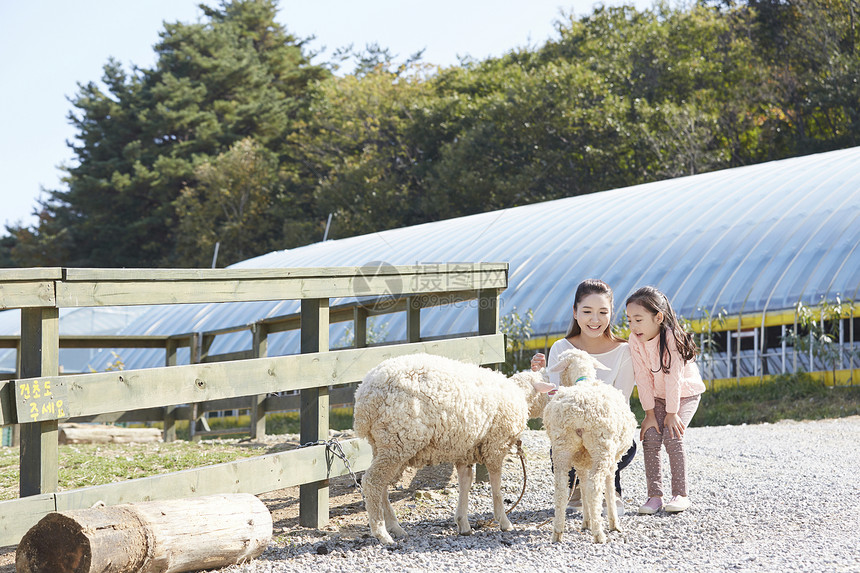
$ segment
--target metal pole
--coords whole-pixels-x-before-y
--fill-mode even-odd
[[[799,335],[797,323],[797,311],[795,311],[794,317],[793,330],[795,337],[794,341],[792,355],[793,353],[793,364],[792,368],[794,373],[798,372],[797,371],[797,364],[798,358],[797,343],[799,339]]]
[[[732,350],[732,331],[726,331],[727,343],[727,356],[726,363],[727,365],[726,378],[731,378]]]
[[[214,252],[211,265],[211,268],[216,268],[216,264],[220,246],[220,240],[218,243],[217,241],[214,250]]]
[[[786,373],[786,355],[787,345],[785,339],[785,326],[784,323],[781,327],[781,346],[782,354],[781,373],[784,374]]]
[[[844,323],[841,314],[838,319],[839,323],[839,369],[843,369],[843,356],[844,334]]]
[[[855,384],[854,383],[854,359],[855,351],[854,344],[855,340],[854,335],[854,307],[852,303],[851,315],[849,325],[849,336],[851,352],[849,354],[849,366],[851,385]]]
[[[738,319],[737,330],[737,345],[738,347],[735,354],[736,366],[736,381],[738,386],[741,375],[741,327],[742,317],[739,313]]]
[[[329,233],[330,226],[332,218],[332,213],[329,213],[323,236],[322,242],[325,242]]]
[[[759,364],[759,349],[758,347],[759,343],[758,328],[754,328],[753,331],[753,376],[758,376],[760,371]]]

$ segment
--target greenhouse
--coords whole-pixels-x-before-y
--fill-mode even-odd
[[[370,272],[381,266],[427,264],[449,267],[468,262],[508,262],[509,286],[501,295],[501,316],[530,320],[530,348],[545,348],[566,331],[570,319],[573,291],[580,280],[600,277],[615,291],[615,322],[623,321],[623,300],[640,285],[654,285],[666,293],[677,311],[702,335],[704,376],[710,380],[745,379],[799,369],[828,372],[841,383],[860,374],[860,292],[860,147],[696,175],[325,242],[264,255],[236,264],[233,268],[362,266]],[[298,312],[299,301],[150,307],[117,333],[156,335],[211,331]],[[477,330],[477,319],[468,302],[421,310],[422,337]],[[378,317],[370,326],[375,342],[405,339],[405,317],[394,314]],[[163,351],[122,349],[121,361],[126,369],[163,365]],[[218,337],[210,351],[224,353],[250,347],[250,337],[241,332]],[[297,335],[287,332],[269,340],[269,355],[298,353]],[[104,350],[92,353],[86,365],[67,365],[65,370],[104,369],[117,360],[117,355]],[[351,344],[349,324],[336,324],[331,331],[332,346]],[[8,352],[0,365],[9,368]]]

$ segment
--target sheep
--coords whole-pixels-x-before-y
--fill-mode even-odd
[[[504,511],[501,490],[501,471],[504,458],[525,428],[529,419],[539,417],[547,400],[546,393],[555,387],[547,381],[545,372],[522,372],[508,378],[499,372],[439,356],[424,354],[412,354],[385,360],[367,374],[355,392],[354,428],[357,435],[367,440],[372,446],[372,461],[362,480],[371,533],[383,544],[393,543],[392,536],[406,536],[405,532],[398,522],[388,497],[388,487],[399,479],[406,467],[420,467],[447,462],[456,465],[459,487],[459,498],[454,520],[461,535],[472,534],[467,514],[469,490],[473,479],[472,464],[482,463],[487,467],[492,491],[493,513],[503,532],[513,528]]]
[[[605,368],[587,353],[577,349],[571,349],[562,353],[557,364],[551,367],[549,371],[561,371],[561,387],[544,409],[543,423],[551,443],[555,485],[554,492],[554,513],[552,543],[561,541],[565,523],[565,507],[568,496],[568,473],[573,466],[581,483],[583,507],[582,530],[590,529],[596,543],[606,542],[601,515],[601,497],[606,499],[609,530],[621,530],[614,497],[613,478],[617,464],[632,442],[637,424],[635,417],[620,391],[596,378],[596,368]]]

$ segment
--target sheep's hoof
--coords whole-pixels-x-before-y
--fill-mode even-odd
[[[392,537],[406,537],[407,535],[406,531],[399,525],[392,525],[387,528]]]
[[[597,543],[605,543],[607,539],[605,533],[602,531],[598,531],[598,532],[594,534],[594,542]]]
[[[562,532],[559,532],[553,531],[551,538],[551,542],[555,543],[560,542],[561,542],[562,538]]]
[[[509,531],[513,529],[512,522],[511,524],[510,520],[505,517],[504,519],[499,522],[501,532],[502,531]]]
[[[469,522],[467,518],[456,518],[456,522],[458,527],[458,531],[459,535],[465,536],[472,535],[472,530]]]
[[[386,533],[382,533],[374,535],[379,541],[383,545],[390,545],[394,543],[394,541],[392,537]]]

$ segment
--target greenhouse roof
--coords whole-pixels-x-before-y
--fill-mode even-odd
[[[732,315],[790,309],[799,301],[814,305],[823,298],[857,299],[860,282],[860,147],[712,172],[314,244],[268,254],[238,263],[231,268],[360,266],[376,260],[395,265],[426,264],[452,265],[461,262],[506,262],[510,265],[509,288],[501,294],[501,314],[534,312],[533,327],[537,336],[563,334],[570,320],[573,291],[578,283],[585,278],[601,278],[614,288],[617,309],[631,292],[643,285],[654,285],[667,294],[680,315],[693,319],[725,310]],[[250,323],[261,318],[298,312],[299,301],[154,307],[125,329],[124,334],[176,334]],[[456,313],[422,310],[422,337],[476,330],[477,319],[475,309],[459,308]],[[162,363],[163,354],[152,364],[154,352],[141,350],[124,358],[128,368]],[[288,336],[268,348],[272,355],[296,352],[297,342]],[[249,347],[249,342],[237,336],[230,343],[227,336],[213,352],[227,352]],[[400,317],[391,320],[391,331],[397,331]]]

